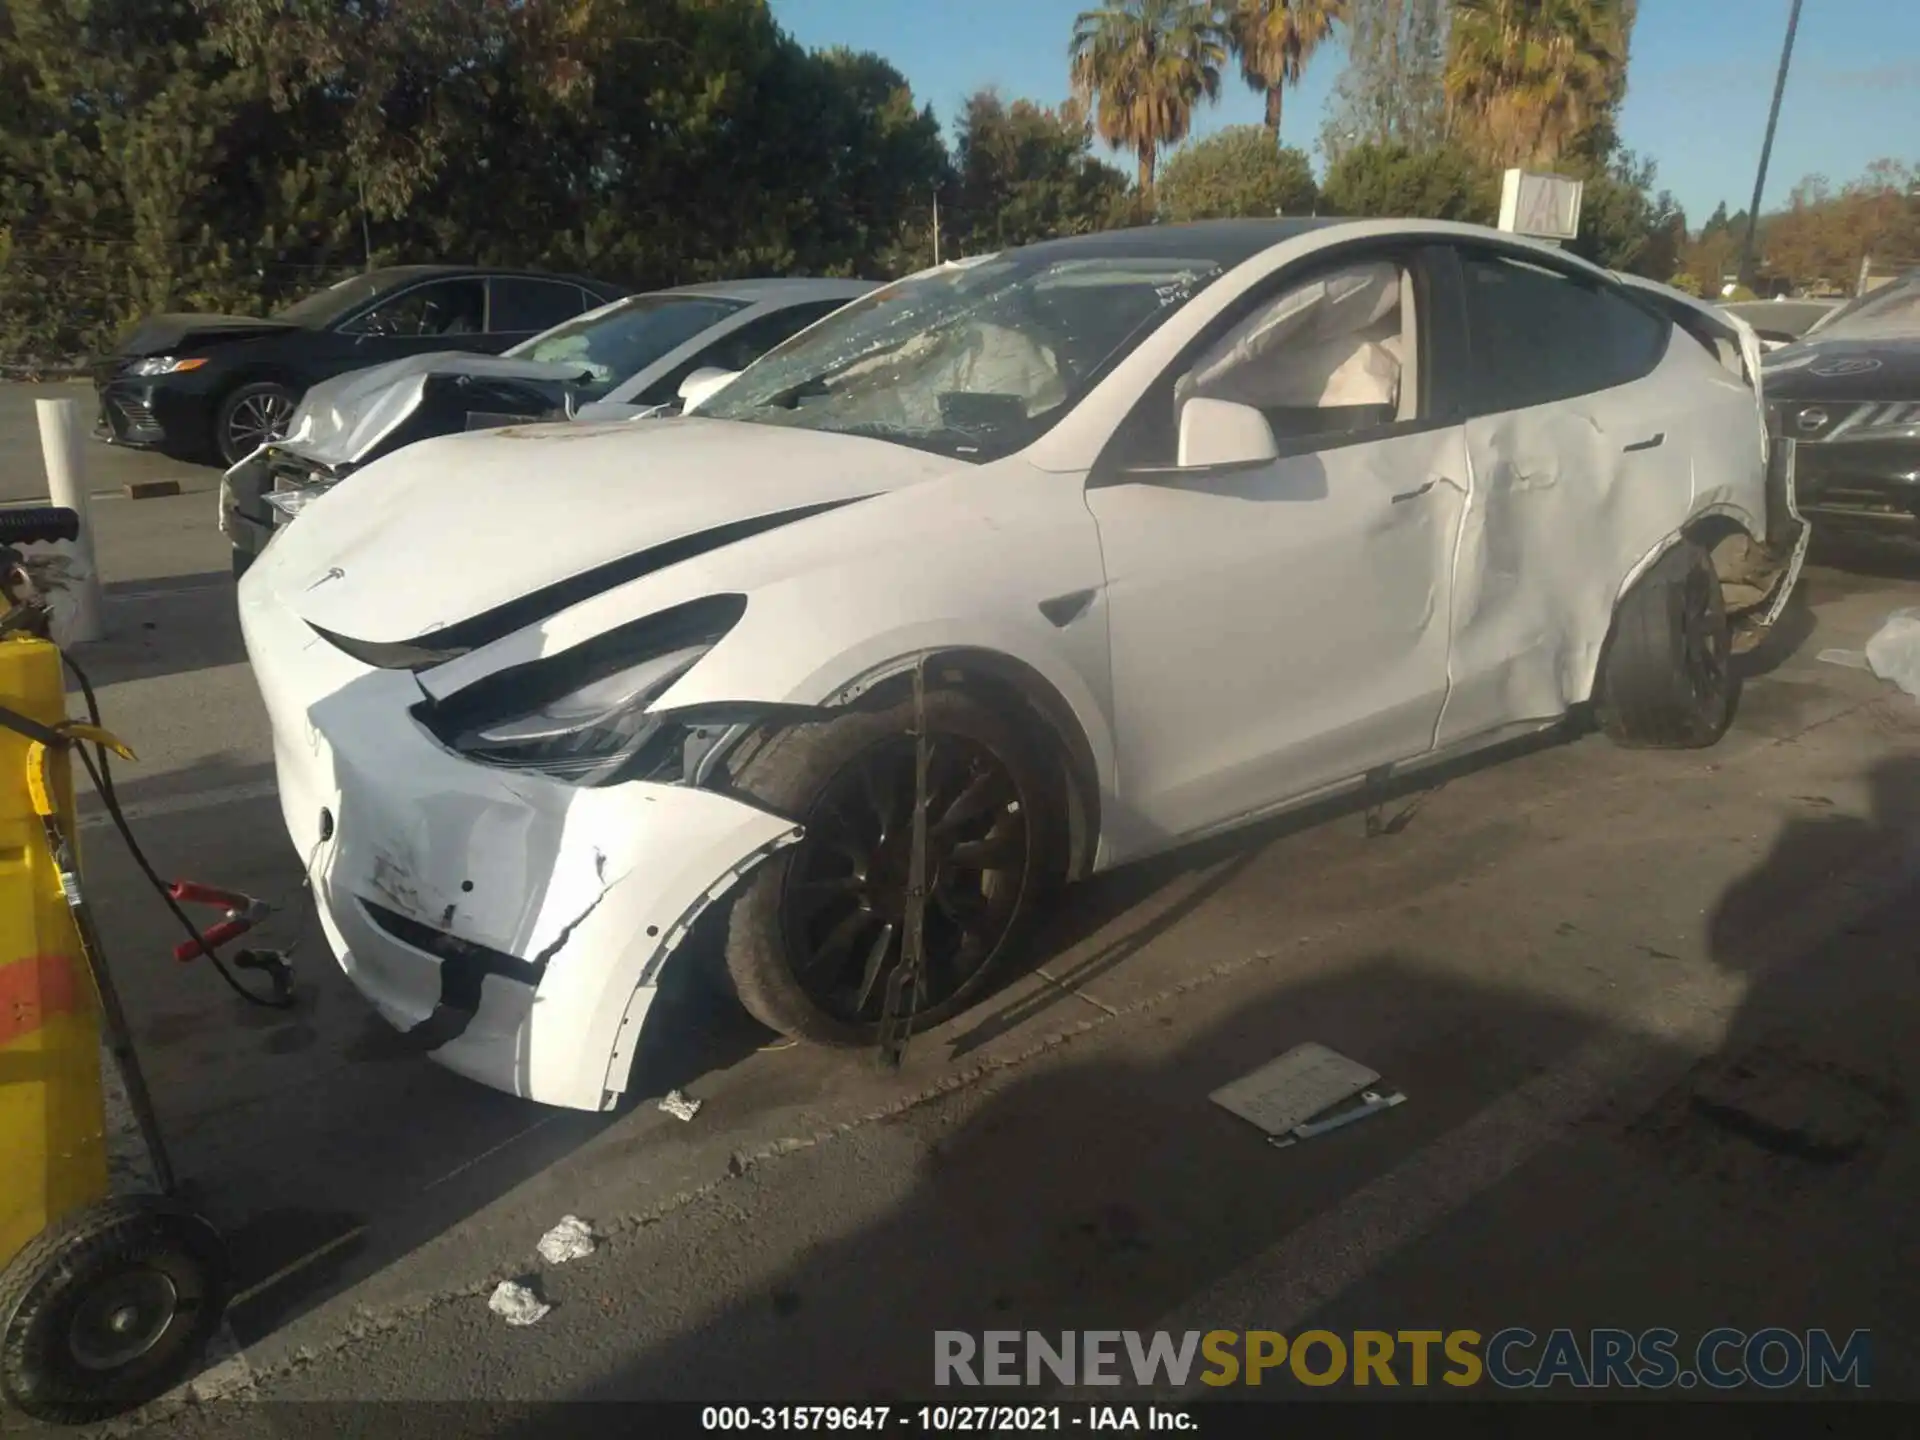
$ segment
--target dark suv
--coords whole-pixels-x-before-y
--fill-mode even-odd
[[[1797,442],[1797,494],[1801,509],[1816,526],[1920,529],[1920,268],[1842,306],[1813,327],[1800,341],[1769,353],[1763,367],[1764,387],[1772,422],[1780,435]]]

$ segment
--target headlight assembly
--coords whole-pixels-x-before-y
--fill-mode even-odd
[[[316,482],[293,489],[266,492],[261,498],[279,515],[281,524],[288,523],[300,514],[304,508],[332,488],[336,481],[329,480]]]
[[[721,596],[687,604],[599,637],[567,652],[489,677],[421,715],[424,724],[454,751],[476,762],[507,769],[533,771],[577,785],[609,784],[651,771],[683,736],[679,724],[648,713],[648,707],[704,657],[744,613],[744,596]]]
[[[180,357],[162,355],[147,357],[136,361],[127,372],[131,376],[147,378],[185,372],[201,368],[209,362],[205,357]]]

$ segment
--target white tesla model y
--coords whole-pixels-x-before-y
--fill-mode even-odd
[[[1769,460],[1752,332],[1706,306],[1499,232],[1442,223],[1272,220],[1166,226],[1064,239],[944,266],[872,292],[754,363],[683,416],[655,424],[521,426],[427,440],[376,462],[323,496],[271,545],[239,587],[247,645],[272,717],[281,801],[341,966],[376,1008],[454,1070],[556,1106],[605,1109],[623,1092],[655,985],[703,910],[723,907],[726,970],[746,1007],[782,1032],[829,1044],[871,1043],[917,919],[910,996],[922,1026],[975,1002],[1051,886],[1587,712],[1626,744],[1701,747],[1723,734],[1737,698],[1730,651],[1777,616],[1800,563],[1789,454]]]

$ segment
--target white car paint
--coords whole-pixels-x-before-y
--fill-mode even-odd
[[[476,763],[433,737],[415,716],[672,607],[727,593],[746,597],[739,621],[647,707],[655,716],[700,707],[833,707],[928,653],[988,655],[1049,693],[1080,742],[1098,825],[1079,872],[1106,868],[1558,717],[1589,697],[1611,610],[1628,581],[1710,508],[1767,533],[1757,395],[1706,351],[1678,334],[1652,377],[1575,401],[1458,421],[1428,416],[1373,441],[1249,450],[1222,470],[1118,469],[1101,454],[1142,400],[1193,367],[1181,358],[1256,289],[1369,243],[1474,243],[1606,281],[1604,272],[1507,235],[1437,222],[1360,222],[1277,232],[1175,308],[1031,444],[983,464],[865,436],[693,415],[645,425],[533,425],[426,441],[353,474],[280,537],[239,585],[243,631],[272,720],[285,822],[310,866],[331,942],[351,978],[397,1026],[418,1025],[457,978],[423,934],[507,957],[481,984],[478,1011],[432,1054],[473,1078],[549,1104],[602,1109],[619,1096],[655,978],[694,916],[800,831],[793,820],[691,783],[580,784]],[[417,652],[521,603],[526,617],[493,625],[449,657]],[[784,521],[717,544],[719,528],[772,516]],[[1418,355],[1415,325],[1382,342]],[[1350,365],[1323,377],[1328,386],[1366,383]],[[1626,449],[1662,430],[1662,447]]]

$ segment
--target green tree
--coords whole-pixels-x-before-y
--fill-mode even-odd
[[[1321,187],[1321,212],[1350,217],[1426,218],[1492,224],[1498,213],[1498,184],[1492,175],[1469,154],[1454,146],[1417,150],[1398,144],[1354,146],[1329,168]]]
[[[1347,0],[1347,64],[1336,84],[1321,136],[1320,146],[1330,165],[1355,143],[1400,144],[1415,150],[1429,149],[1445,141],[1447,126],[1445,74],[1451,0]]]
[[[1274,149],[1271,132],[1260,126],[1233,126],[1176,150],[1164,163],[1156,192],[1160,216],[1174,222],[1211,218],[1310,213],[1317,199],[1317,189],[1307,155],[1295,148]]]
[[[1564,153],[1593,159],[1611,152],[1612,114],[1624,92],[1629,39],[1634,11],[1632,0],[1455,0],[1445,83],[1457,136],[1468,139],[1484,161],[1497,167],[1551,168]]]
[[[1612,270],[1629,272],[1665,282],[1679,269],[1687,232],[1684,214],[1669,191],[1654,192],[1655,164],[1623,150],[1606,166],[1585,177],[1580,233],[1568,246],[1574,253]]]
[[[1023,244],[1055,236],[1086,233],[1106,227],[1129,187],[1125,175],[1091,156],[1091,130],[1083,111],[1073,101],[1058,109],[1046,109],[1022,98],[1009,104],[990,89],[967,98],[957,124],[952,229],[955,249],[976,252]]]
[[[1228,57],[1227,35],[1210,0],[1117,0],[1103,8],[1084,12],[1077,16],[1069,49],[1072,80],[1077,100],[1095,105],[1095,129],[1114,149],[1130,149],[1136,154],[1141,195],[1151,197],[1158,150],[1185,139],[1198,101],[1218,99],[1221,70]]]
[[[373,6],[362,0],[196,0],[214,39],[241,69],[260,78],[277,105],[289,108],[314,95],[328,96],[341,109],[349,163],[376,214],[399,215],[461,149],[454,140],[500,80],[499,61],[510,55],[525,81],[561,98],[585,98],[597,53],[613,42],[620,25],[607,25],[593,0],[384,0]]]
[[[0,132],[0,222],[8,237],[8,261],[0,282],[0,354],[58,363],[103,349],[119,328],[143,311],[188,305],[247,306],[342,237],[337,196],[307,185],[313,175],[288,166],[277,191],[263,187],[258,145],[295,149],[272,115],[257,77],[225,60],[211,44],[198,14],[186,0],[13,0],[0,14],[0,69],[7,91],[6,125]],[[282,230],[299,234],[291,255],[259,245]],[[308,115],[303,130],[324,145],[330,136],[324,115]]]
[[[1265,125],[1277,139],[1281,125],[1285,88],[1298,86],[1309,62],[1321,44],[1331,38],[1337,25],[1345,19],[1349,0],[1228,0],[1226,11],[1227,30],[1246,83],[1265,98]]]

